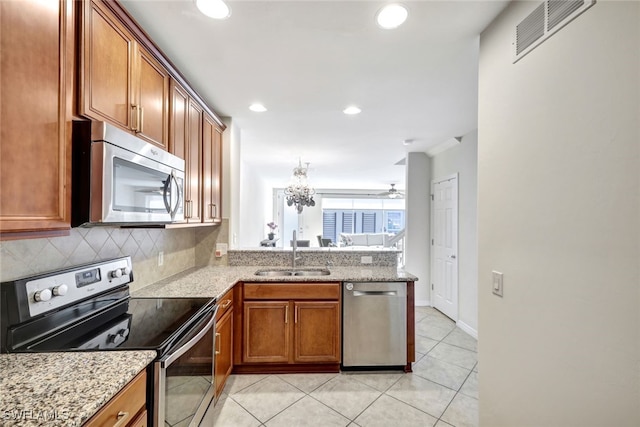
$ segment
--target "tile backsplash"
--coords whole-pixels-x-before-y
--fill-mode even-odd
[[[0,242],[0,281],[5,281],[70,266],[106,259],[129,255],[133,260],[134,282],[131,286],[132,291],[193,267],[211,264],[224,264],[227,258],[214,258],[215,243],[229,240],[217,240],[228,237],[228,221],[224,220],[222,225],[215,227],[183,228],[173,229],[145,228],[135,228],[131,229],[107,227],[79,228],[72,229],[69,236]],[[161,250],[164,260],[162,267],[158,265],[158,255]]]

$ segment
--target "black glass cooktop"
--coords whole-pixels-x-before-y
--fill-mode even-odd
[[[79,319],[55,332],[49,334],[13,350],[18,351],[37,351],[109,350],[124,349],[148,349],[157,350],[159,354],[163,354],[167,348],[187,334],[190,328],[203,319],[215,304],[215,299],[203,298],[129,298],[118,302],[107,309]]]

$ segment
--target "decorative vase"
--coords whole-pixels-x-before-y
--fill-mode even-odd
[[[273,240],[275,236],[275,234],[271,232],[272,233],[268,233],[268,238],[269,240]]]

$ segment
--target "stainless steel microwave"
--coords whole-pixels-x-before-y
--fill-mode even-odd
[[[72,174],[72,226],[165,224],[184,220],[184,191],[185,161],[133,135],[105,122],[74,121],[73,125]]]

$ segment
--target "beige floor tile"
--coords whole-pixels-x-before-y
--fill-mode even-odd
[[[215,406],[210,406],[199,427],[211,427],[215,425],[217,427],[256,427],[262,425],[259,421],[232,399],[227,396],[221,396]]]
[[[313,397],[351,420],[353,419],[376,399],[380,396],[380,392],[354,379],[349,378],[349,375],[340,375],[325,384],[309,394]]]
[[[442,416],[442,420],[457,427],[476,427],[479,425],[478,406],[478,400],[461,394],[457,394],[445,412]]]
[[[478,374],[475,372],[471,372],[471,373],[465,382],[460,390],[460,393],[473,398],[478,399]]]
[[[405,374],[401,372],[381,372],[359,373],[348,373],[347,375],[379,391],[383,392],[387,390]]]
[[[476,352],[477,352],[477,340],[470,335],[460,329],[456,327],[450,334],[443,339],[443,342],[470,350]]]
[[[265,422],[284,409],[305,396],[306,394],[276,376],[268,376],[268,377],[236,393],[230,395],[230,397],[259,420]]]
[[[437,419],[426,413],[398,400],[386,395],[382,395],[360,415],[354,420],[359,426],[366,427],[387,427],[391,426],[396,427],[432,427],[437,421]]]
[[[446,337],[453,329],[454,327],[453,325],[447,326],[441,326],[430,322],[429,319],[425,319],[416,325],[415,331],[416,335],[433,339],[434,340],[439,341]]]
[[[306,393],[309,393],[340,374],[279,374],[278,377]]]
[[[416,364],[413,367],[413,373],[416,375],[444,386],[456,391],[460,388],[471,371],[471,369],[466,369],[434,358],[429,355],[427,355]]]
[[[425,354],[432,350],[439,342],[439,341],[427,337],[416,335],[415,338],[415,347],[416,351]]]
[[[456,394],[455,391],[413,374],[408,374],[401,379],[388,390],[386,394],[425,412],[435,417],[439,417]]]
[[[287,408],[265,423],[266,427],[343,427],[348,425],[351,421],[308,395]]]
[[[477,354],[476,352],[441,342],[430,351],[428,355],[435,358],[460,367],[471,370],[473,369],[477,362]]]
[[[454,427],[456,426],[451,426],[451,424],[449,424],[441,420],[440,420],[436,423],[435,427]]]
[[[268,377],[268,375],[230,375],[225,383],[224,392],[228,394],[233,394],[262,380]]]

